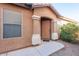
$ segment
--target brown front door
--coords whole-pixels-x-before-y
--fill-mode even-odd
[[[51,25],[50,27],[51,21],[49,20],[42,20],[41,25],[41,36],[42,40],[50,40],[51,38],[51,31],[50,33],[51,29]]]

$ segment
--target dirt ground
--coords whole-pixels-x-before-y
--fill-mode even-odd
[[[63,40],[59,40],[57,41],[65,45],[66,46],[62,49],[50,55],[53,56],[79,56],[79,44],[72,44],[67,42],[61,41]]]

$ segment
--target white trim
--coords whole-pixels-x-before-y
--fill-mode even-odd
[[[1,8],[1,40],[3,40],[3,8]]]
[[[21,24],[21,35],[23,38],[23,29],[24,31],[23,26],[23,13],[21,11],[22,15],[21,13],[22,18],[21,16],[22,20],[20,21],[22,21]]]
[[[33,14],[32,19],[40,20],[41,16],[34,15]]]
[[[42,43],[42,42],[40,34],[32,34],[32,45],[37,45]]]
[[[52,32],[52,40],[57,40],[58,38],[58,33],[54,32],[53,34]]]

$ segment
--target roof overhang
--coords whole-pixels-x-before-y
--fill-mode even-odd
[[[26,8],[31,9],[39,7],[43,7],[47,6],[48,7],[54,12],[57,17],[60,17],[61,16],[51,4],[45,3],[35,3],[31,5],[33,6],[29,7],[30,5],[30,3],[12,3],[18,6]]]
[[[12,3],[18,6],[30,9],[33,9],[39,7],[46,7],[47,6],[48,7],[53,11],[57,18],[58,18],[65,21],[72,22],[78,22],[76,21],[75,21],[66,17],[60,15],[57,11],[53,6],[52,4],[44,3],[36,3],[32,4],[32,8],[29,8],[28,5],[30,3]],[[32,17],[33,19],[40,18],[40,16],[33,15]]]
[[[32,7],[33,8],[45,7],[49,7],[54,13],[57,17],[60,17],[61,16],[57,11],[52,5],[53,4],[43,3],[35,3],[37,4],[33,4]]]
[[[79,22],[69,18],[62,16],[58,18],[61,18],[59,19],[70,22],[79,23]]]
[[[13,4],[24,8],[31,9],[32,9],[31,3],[27,4],[29,3],[11,3]]]

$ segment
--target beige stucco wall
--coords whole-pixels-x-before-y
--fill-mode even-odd
[[[41,27],[40,29],[41,25],[40,20],[36,19],[33,19],[33,34],[40,34],[41,32]]]
[[[40,30],[41,32],[40,27],[40,20],[34,20],[33,22],[32,15],[43,16],[46,16],[52,19],[51,24],[51,32],[53,32],[53,27],[54,25],[53,20],[57,20],[57,18],[55,14],[54,15],[54,11],[53,13],[51,9],[47,7],[39,8],[35,8],[33,12],[35,13],[32,14],[32,11],[28,9],[22,8],[14,5],[8,4],[0,4],[0,34],[1,32],[1,28],[2,30],[1,26],[3,26],[1,24],[2,20],[1,22],[2,18],[1,16],[3,16],[1,14],[4,8],[5,9],[9,9],[14,11],[19,12],[23,14],[23,18],[22,22],[23,20],[22,25],[23,25],[22,30],[23,30],[22,33],[23,31],[23,36],[18,38],[9,38],[9,40],[5,39],[6,40],[2,40],[0,37],[0,53],[3,52],[12,50],[24,47],[31,46],[32,44],[32,34],[40,34]]]
[[[56,15],[54,13],[49,7],[42,7],[38,8],[34,8],[34,15],[41,16],[46,16],[53,19],[52,20],[54,19],[55,21],[57,19]]]
[[[58,19],[53,11],[48,7],[41,7],[39,8],[34,8],[34,14],[32,15],[43,16],[44,16],[52,19],[51,24],[51,32],[54,33],[52,32],[57,32],[57,31],[54,27],[54,20],[58,20]],[[36,28],[38,28],[40,27],[37,23],[36,27],[37,26]],[[38,29],[35,30],[38,31],[40,32]],[[55,29],[55,30],[54,31],[54,29]]]
[[[12,50],[24,47],[29,46],[33,45],[32,44],[32,39],[31,41],[32,37],[32,11],[28,9],[23,8],[10,4],[0,4],[0,33],[1,33],[1,28],[2,30],[1,25],[2,27],[1,23],[2,21],[1,20],[4,18],[1,18],[2,15],[1,14],[3,10],[3,9],[7,9],[12,10],[17,12],[22,13],[22,33],[23,33],[22,37],[14,38],[5,39],[5,40],[0,38],[0,53],[3,52]]]

